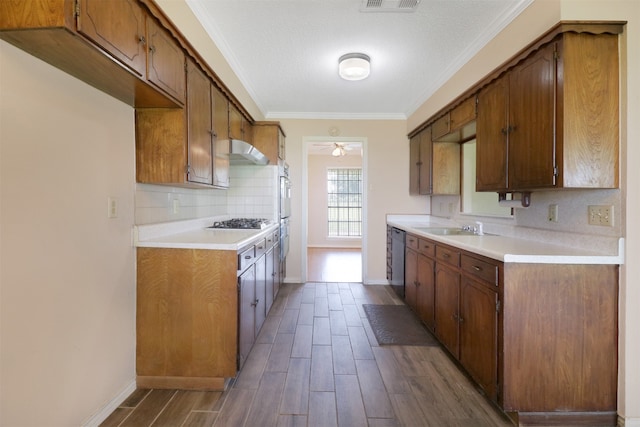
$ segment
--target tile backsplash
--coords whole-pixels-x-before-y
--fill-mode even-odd
[[[255,217],[266,218],[275,220],[278,215],[278,170],[276,166],[231,165],[230,170],[230,189],[194,189],[161,185],[141,184],[136,184],[135,207],[135,223],[139,225],[206,217],[227,215],[231,217]]]

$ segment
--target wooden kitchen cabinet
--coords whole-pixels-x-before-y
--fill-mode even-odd
[[[188,83],[187,108],[187,125],[188,131],[187,135],[188,141],[187,147],[188,151],[187,168],[187,181],[204,184],[213,185],[213,149],[216,137],[212,124],[213,112],[212,107],[211,84],[206,75],[192,61],[188,61],[187,66]]]
[[[460,326],[459,315],[460,277],[458,270],[442,262],[437,262],[435,266],[435,335],[443,345],[456,359],[460,359],[459,332]]]
[[[476,96],[471,96],[453,108],[431,124],[432,130],[432,140],[435,142],[453,142],[458,143],[468,139],[474,135],[475,131],[474,122],[476,118]]]
[[[412,266],[418,265],[417,242],[423,240],[435,246],[435,336],[491,400],[497,403],[517,425],[568,425],[578,422],[588,422],[592,425],[616,425],[617,358],[613,357],[617,350],[617,319],[618,265],[531,264],[505,263],[447,245],[414,236],[411,252],[416,253]],[[418,306],[417,290],[407,302]]]
[[[116,0],[112,1],[90,0],[79,0],[79,7],[77,21],[78,32],[91,40],[134,71],[138,76],[146,76],[147,56],[147,36],[146,13],[136,0]],[[117,21],[118,25],[114,25]]]
[[[479,92],[478,96],[477,141],[477,190],[502,192],[551,188],[617,188],[619,171],[619,67],[617,34],[591,34],[587,32],[565,32],[533,51],[525,58]]]
[[[183,104],[185,99],[185,89],[186,85],[185,72],[185,55],[181,48],[171,35],[154,20],[150,18],[147,19],[148,37],[147,76],[149,82],[150,82]]]
[[[413,235],[406,235],[407,242],[405,258],[405,302],[416,314],[429,330],[434,331],[435,311],[434,268],[435,262],[433,258],[435,251],[435,246],[432,242],[417,237]]]
[[[460,190],[460,148],[458,143],[433,142],[431,136],[431,128],[428,127],[410,138],[410,181],[409,185],[410,195],[458,195]]]
[[[235,139],[244,141],[252,144],[253,136],[253,130],[251,129],[251,125],[244,117],[236,106],[229,102],[229,139]]]
[[[237,371],[238,325],[237,255],[235,251],[184,249],[152,248],[138,247],[137,252],[136,343],[136,361],[137,383],[138,387],[224,390],[225,378],[235,377]]]
[[[498,336],[500,301],[500,281],[502,264],[482,257],[473,257],[467,254],[461,254],[460,307],[459,311],[460,333],[460,362],[492,401],[496,401],[498,389]]]
[[[285,160],[285,134],[281,127],[279,122],[255,122],[253,128],[253,145],[269,159],[269,164],[277,165],[279,160]]]
[[[60,69],[98,89],[134,107],[147,107],[170,108],[181,107],[184,99],[184,90],[181,96],[147,77],[147,25],[156,25],[154,19],[139,2],[128,0],[101,1],[95,0],[82,0],[77,3],[69,0],[36,1],[0,1],[0,38]],[[164,67],[176,68],[176,64],[163,62],[155,66],[164,78],[168,73]],[[184,72],[184,55],[181,65]]]
[[[229,188],[229,149],[227,140],[220,140],[218,134],[226,135],[226,127],[219,131],[218,126],[226,126],[226,101],[204,72],[190,59],[187,68],[188,81],[186,109],[136,109],[136,178],[139,183],[166,184],[199,188]]]

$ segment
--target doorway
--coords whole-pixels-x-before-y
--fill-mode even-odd
[[[303,139],[303,183],[304,187],[302,241],[302,279],[308,281],[366,283],[366,236],[367,212],[366,205],[367,172],[366,138],[308,137]]]

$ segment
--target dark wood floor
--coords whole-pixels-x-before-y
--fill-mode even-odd
[[[458,369],[440,347],[378,346],[362,308],[362,303],[401,304],[388,286],[367,286],[357,283],[310,283],[303,284],[284,284],[249,356],[234,384],[223,393],[167,390],[138,390],[101,425],[106,426],[276,426],[342,426],[346,427],[433,426],[488,427],[511,425],[508,421],[489,404]]]

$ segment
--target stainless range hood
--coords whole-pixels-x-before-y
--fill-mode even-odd
[[[230,164],[259,165],[266,165],[269,163],[269,159],[265,155],[252,145],[242,140],[231,139],[229,142],[230,152],[229,156]]]

